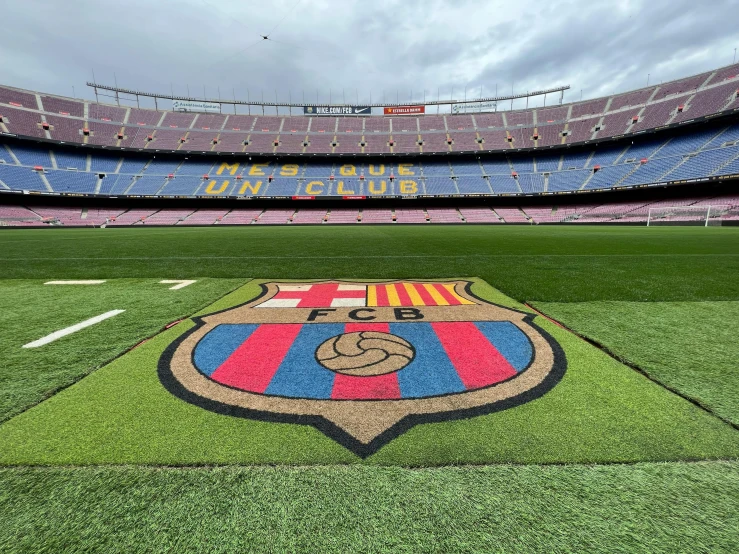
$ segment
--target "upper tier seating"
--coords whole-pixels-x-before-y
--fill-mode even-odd
[[[153,150],[172,150],[267,153],[339,153],[343,154],[392,153],[468,151],[472,152],[543,148],[635,133],[739,108],[739,63],[709,72],[625,93],[568,104],[497,113],[451,114],[387,117],[320,117],[232,114],[203,114],[154,110],[102,104],[4,87],[0,87],[0,131],[24,136],[102,146]]]

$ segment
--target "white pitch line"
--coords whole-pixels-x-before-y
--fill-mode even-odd
[[[177,290],[188,286],[198,281],[196,280],[163,280],[159,282],[162,284],[175,284],[175,286],[170,287],[169,290]]]
[[[74,333],[80,330],[98,323],[125,312],[125,310],[113,310],[105,313],[52,333],[42,338],[24,345],[23,348],[35,348],[46,345],[63,337]]]
[[[56,281],[50,281],[43,284],[47,285],[93,285],[102,284],[106,282],[106,280],[60,280]]]

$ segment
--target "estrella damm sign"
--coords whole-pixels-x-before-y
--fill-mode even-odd
[[[472,294],[470,281],[404,281],[378,283],[329,281],[297,283],[264,283],[260,297],[246,304],[194,319],[196,326],[167,349],[160,360],[159,373],[162,383],[174,394],[187,401],[218,413],[262,420],[311,424],[358,455],[365,457],[417,424],[476,416],[516,406],[545,394],[563,377],[566,363],[563,351],[550,335],[533,323],[533,315],[484,301]]]

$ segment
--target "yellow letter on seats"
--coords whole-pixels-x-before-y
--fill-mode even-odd
[[[403,194],[413,194],[417,193],[418,189],[417,182],[410,180],[401,180],[399,184],[400,184],[400,192]]]
[[[382,180],[378,183],[380,183],[379,190],[376,190],[375,186],[375,182],[371,179],[369,182],[369,190],[370,194],[374,194],[377,195],[382,194],[386,192],[386,180]]]
[[[342,181],[338,181],[338,185],[337,188],[336,193],[340,195],[354,195],[356,191],[350,190],[344,190],[344,182]]]
[[[249,171],[249,175],[254,176],[264,176],[265,174],[263,170],[269,166],[269,163],[256,163],[252,165]]]
[[[321,195],[323,192],[324,183],[320,181],[312,181],[307,184],[305,190],[307,195],[311,195],[312,196],[317,195]]]
[[[219,189],[215,190],[214,188],[216,184],[216,180],[211,180],[206,188],[206,193],[215,195],[223,193],[227,188],[229,184],[228,180],[223,181]]]
[[[300,167],[296,164],[286,164],[282,166],[280,173],[281,176],[290,176],[292,177],[297,176]]]
[[[244,181],[244,182],[239,192],[239,195],[244,195],[247,190],[248,190],[254,195],[258,194],[262,184],[262,181],[256,181],[255,185],[252,185],[250,181]]]
[[[413,164],[405,163],[400,163],[402,164],[398,164],[398,174],[402,176],[410,176],[415,175],[415,172],[410,169],[413,167]]]
[[[229,164],[225,162],[222,163],[217,171],[217,175],[221,175],[225,170],[230,172],[230,175],[235,175],[238,169],[240,164],[238,162],[234,164]]]

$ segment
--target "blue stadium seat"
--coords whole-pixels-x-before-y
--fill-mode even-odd
[[[700,149],[717,133],[714,129],[710,131],[705,131],[692,133],[688,135],[674,137],[662,148],[657,153],[654,157],[668,157],[674,155],[694,152]]]
[[[142,174],[145,165],[149,160],[146,158],[128,157],[124,159],[118,172],[120,174]]]
[[[94,193],[97,184],[98,178],[97,174],[80,171],[52,170],[47,170],[46,177],[51,185],[54,192],[90,194]]]
[[[509,175],[510,177],[511,171],[510,166],[505,158],[497,158],[495,159],[483,159],[482,164],[486,175]]]
[[[46,168],[51,168],[52,166],[48,148],[44,149],[39,147],[25,146],[15,144],[10,147],[10,149],[19,161],[21,165],[30,166],[30,167],[39,166]]]
[[[123,195],[132,182],[133,176],[129,174],[128,175],[118,174],[111,174],[106,176],[103,180],[100,191],[100,195]]]
[[[547,156],[543,156],[535,155],[537,170],[539,173],[546,172],[550,172],[558,170],[559,163],[561,159],[561,155]]]
[[[459,192],[463,194],[492,194],[489,181],[481,176],[477,177],[463,176],[456,179]]]
[[[165,178],[162,176],[155,175],[153,176],[143,176],[136,180],[136,181],[126,193],[130,195],[156,195],[159,190],[165,185]]]
[[[426,193],[432,195],[441,195],[460,194],[454,182],[451,178],[443,177],[430,177],[425,179],[425,185]]]
[[[205,195],[202,176],[193,176],[179,175],[168,181],[158,193],[158,195],[185,196],[199,194]],[[221,183],[217,182],[218,187],[220,188]],[[226,188],[231,188],[231,185]]]
[[[37,172],[28,167],[23,167],[15,165],[0,164],[0,180],[11,189],[18,190],[41,191],[47,191],[47,189]]]
[[[604,189],[613,187],[615,185],[635,167],[635,164],[617,164],[603,167],[593,175],[589,182],[585,185],[584,190]]]
[[[548,182],[548,191],[552,192],[575,191],[580,189],[587,178],[591,175],[592,171],[590,170],[570,170],[551,173]]]
[[[581,169],[585,167],[585,164],[591,154],[591,151],[582,151],[580,152],[569,152],[563,156],[562,170]]]
[[[215,165],[213,161],[204,161],[187,159],[177,168],[176,173],[178,175],[190,175],[202,177],[204,175],[210,175],[212,178],[216,173],[220,165],[217,161]],[[175,173],[174,169],[167,173]],[[150,172],[147,168],[147,173],[151,173]],[[239,173],[238,168],[236,173]]]
[[[510,175],[491,175],[489,178],[490,184],[495,194],[520,194],[521,190],[516,179],[515,179]]]
[[[739,157],[738,159],[733,160],[728,164],[716,172],[716,175],[728,175],[739,174]]]
[[[683,160],[681,156],[675,156],[675,157],[651,159],[645,164],[639,166],[637,170],[626,178],[621,184],[621,186],[628,186],[642,184],[648,184],[662,181],[661,177]]]
[[[146,175],[159,175],[166,176],[169,174],[174,173],[177,168],[182,162],[182,160],[152,159],[146,167],[145,170]]]
[[[4,145],[0,144],[0,162],[4,162],[7,164],[15,164],[15,162],[12,158],[9,153],[6,149]]]
[[[704,145],[703,149],[708,149],[715,148],[719,147],[728,142],[739,140],[739,124],[734,124],[724,129],[718,136],[714,137],[711,141]]]
[[[305,192],[297,192],[298,188],[298,181],[294,178],[275,178],[269,185],[267,189],[267,196],[283,196],[306,195],[316,195],[314,194],[309,194]],[[320,187],[321,194],[325,195],[328,194],[328,187]],[[317,186],[315,190],[319,190]]]
[[[540,174],[530,173],[521,173],[518,178],[520,187],[523,193],[527,194],[538,193],[544,193],[544,176]]]
[[[625,149],[624,144],[619,146],[599,148],[595,150],[592,158],[586,167],[590,167],[591,168],[597,165],[604,166],[612,165]]]
[[[309,178],[313,178],[328,179],[332,172],[333,164],[307,164],[305,170],[304,177]]]
[[[58,170],[59,169],[76,169],[80,171],[86,171],[87,159],[87,154],[84,154],[76,152],[60,151],[56,151],[54,153]]]
[[[739,153],[739,148],[722,148],[700,152],[689,158],[682,163],[665,176],[663,180],[674,180],[695,179],[711,175]]]
[[[636,141],[632,144],[621,158],[620,163],[630,163],[625,161],[632,159],[636,161],[639,161],[644,158],[648,158],[654,154],[660,146],[664,145],[667,139],[662,138],[660,139],[655,139],[640,141]]]
[[[533,173],[534,171],[533,158],[530,156],[518,156],[520,157],[511,158],[510,161],[514,171],[521,173]]]
[[[482,168],[478,162],[468,162],[452,161],[451,164],[453,172],[455,176],[483,176]]]
[[[93,154],[91,157],[91,171],[99,173],[106,173],[106,174],[115,172],[121,158],[114,156],[108,156],[97,154]]]
[[[448,162],[424,162],[422,166],[423,172],[424,177],[447,176],[451,176],[451,171],[450,166]]]

